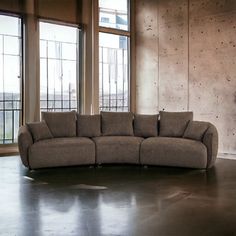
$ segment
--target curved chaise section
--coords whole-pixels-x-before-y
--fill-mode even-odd
[[[140,160],[141,164],[146,165],[174,166],[178,167],[199,168],[206,168],[207,164],[207,149],[205,145],[201,142],[193,140],[180,138],[160,137],[149,138],[144,140],[141,145],[140,156]]]
[[[70,166],[81,165],[91,165],[95,164],[95,144],[91,139],[83,137],[69,137],[65,138],[56,138],[44,140],[37,142],[30,146],[29,151],[29,165],[32,169],[50,167]]]

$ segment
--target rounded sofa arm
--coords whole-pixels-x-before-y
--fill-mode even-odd
[[[18,146],[20,154],[21,159],[23,164],[27,167],[29,167],[28,154],[28,150],[29,148],[33,143],[32,135],[31,134],[27,127],[28,126],[22,126],[19,128],[18,135]]]
[[[208,122],[209,126],[203,137],[203,141],[202,139],[203,144],[207,147],[207,168],[211,168],[214,164],[216,160],[218,151],[218,132],[216,128],[213,124],[209,123]]]

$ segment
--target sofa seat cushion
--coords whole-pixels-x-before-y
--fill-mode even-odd
[[[40,141],[35,143],[30,147],[29,152],[29,163],[31,168],[40,168],[47,167],[66,166],[87,164],[95,164],[95,144],[91,139],[82,137],[73,137],[69,138],[56,138],[45,140]]]
[[[199,168],[206,168],[207,164],[207,150],[206,146],[202,143],[198,141],[187,139],[179,138],[157,137],[153,137],[146,139],[142,142],[141,146],[140,155],[140,160],[141,164],[153,165],[174,166],[182,167]]]
[[[102,137],[98,137],[94,138],[93,139],[96,145],[96,161],[98,164],[107,163],[122,163],[133,164],[131,163],[139,164],[139,157],[140,145],[143,140],[144,139],[139,137],[121,136],[106,136]]]

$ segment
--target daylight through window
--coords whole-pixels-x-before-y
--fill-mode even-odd
[[[113,1],[111,0],[99,0],[99,75],[99,109],[109,111],[128,111],[130,102],[130,94],[129,57],[129,7],[128,0]]]
[[[75,27],[61,25],[48,23],[40,22],[40,107],[41,111],[63,111],[78,110],[78,83],[78,49],[79,29]]]
[[[22,53],[21,18],[10,16],[0,15],[0,144],[8,144],[15,143],[17,138],[18,130],[21,123],[22,113],[22,103],[21,99],[22,83],[21,65],[22,59]]]

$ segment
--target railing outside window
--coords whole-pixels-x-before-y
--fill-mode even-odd
[[[112,48],[104,47],[100,46],[99,50],[100,60],[99,62],[100,66],[100,86],[99,99],[100,103],[99,106],[100,110],[107,111],[129,111],[129,88],[128,90],[129,84],[128,77],[127,52],[127,48]]]
[[[40,22],[40,28],[42,32],[40,39],[40,107],[41,111],[63,111],[78,110],[78,95],[77,90],[78,85],[77,76],[77,51],[78,47],[77,38],[77,28],[58,25],[54,24],[44,23]],[[47,35],[47,31],[52,33]],[[69,34],[73,34],[70,38]],[[46,38],[48,36],[51,38]],[[56,39],[51,39],[54,37]],[[54,30],[51,32],[50,30]],[[67,34],[69,35],[62,35]]]

